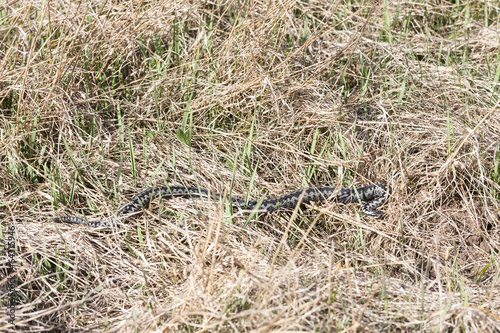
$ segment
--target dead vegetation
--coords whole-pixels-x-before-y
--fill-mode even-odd
[[[5,331],[95,332],[226,331],[367,331],[499,332],[500,328],[499,208],[500,204],[499,2],[457,2],[259,1],[140,1],[130,2],[6,1],[0,4],[0,210],[2,233],[0,330]],[[52,223],[51,217],[70,214],[96,219],[112,215],[136,193],[154,184],[185,184],[241,197],[264,198],[315,185],[361,186],[381,182],[393,189],[382,220],[364,218],[358,205],[317,205],[267,216],[231,215],[225,202],[179,200],[156,202],[125,227],[109,232]],[[15,226],[16,254],[8,256],[8,229]],[[15,326],[9,324],[9,296],[16,295]],[[10,281],[18,287],[13,294]]]

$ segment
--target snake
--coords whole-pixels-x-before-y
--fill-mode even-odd
[[[111,228],[127,221],[132,215],[141,211],[157,198],[168,199],[177,197],[195,199],[215,199],[220,200],[223,196],[219,193],[214,193],[202,188],[179,186],[156,186],[145,190],[135,195],[128,204],[123,207],[115,217],[106,220],[90,221],[74,216],[65,216],[54,218],[53,221],[59,223],[68,223],[84,225],[93,228]],[[256,211],[264,214],[280,211],[294,209],[298,205],[314,202],[323,202],[329,199],[336,191],[336,186],[322,186],[320,187],[312,187],[295,191],[288,194],[271,199],[264,200],[259,204],[259,200],[246,200],[238,198],[228,197],[232,204],[233,211]],[[390,188],[383,184],[375,184],[357,188],[339,188],[334,201],[343,204],[365,202],[362,208],[363,213],[369,217],[378,218],[383,217],[383,212],[377,209],[388,200],[390,193]]]

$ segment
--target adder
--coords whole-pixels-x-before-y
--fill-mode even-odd
[[[159,197],[166,199],[177,197],[196,199],[203,198],[212,198],[221,199],[221,194],[217,193],[212,193],[204,189],[200,189],[192,187],[178,186],[157,186],[143,191],[134,196],[132,200],[118,213],[116,217],[105,220],[91,221],[86,221],[82,218],[71,216],[66,216],[55,218],[53,222],[60,222],[86,225],[93,228],[109,228],[125,222],[133,214],[139,212],[153,200]],[[331,186],[323,186],[321,187],[313,187],[296,191],[280,197],[264,200],[260,203],[256,200],[251,200],[247,202],[243,199],[235,198],[229,198],[232,202],[233,211],[248,210],[256,210],[262,213],[270,213],[275,211],[293,209],[299,204],[304,204],[314,202],[326,201],[337,189]],[[334,199],[336,202],[344,204],[360,202],[366,202],[362,207],[362,211],[368,216],[376,218],[382,217],[383,213],[376,209],[381,206],[388,200],[390,193],[390,189],[387,185],[381,184],[377,184],[356,188],[341,188]],[[302,200],[299,199],[304,192]]]

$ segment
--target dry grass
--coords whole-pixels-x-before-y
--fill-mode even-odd
[[[2,331],[71,331],[120,332],[293,330],[348,332],[367,331],[500,332],[500,223],[500,126],[499,89],[500,68],[499,1],[380,2],[311,0],[307,1],[99,1],[4,1],[0,6],[0,210],[2,233],[0,326]],[[315,205],[297,212],[255,217],[229,215],[226,204],[179,199],[155,204],[125,227],[109,232],[51,222],[51,217],[69,214],[95,219],[111,216],[137,192],[155,184],[184,184],[251,198],[271,197],[311,185],[361,186],[378,182],[389,184],[393,192],[382,219],[373,221],[363,216],[358,205]],[[18,302],[14,327],[8,323],[8,281],[16,282]],[[8,267],[7,226],[15,226],[16,246],[14,270]]]

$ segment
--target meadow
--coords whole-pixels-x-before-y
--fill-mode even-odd
[[[0,2],[0,331],[4,332],[229,332],[252,331],[377,332],[500,332],[500,1],[484,1],[255,0],[5,1]],[[266,214],[250,214],[232,211],[229,197],[262,200],[312,186],[360,187],[378,183],[386,184],[392,189],[379,220],[364,215],[359,204],[311,203],[293,210]],[[169,184],[196,187],[223,194],[221,200],[157,199],[125,224],[108,231],[52,221],[56,217],[71,215],[91,221],[110,218],[143,189]]]

